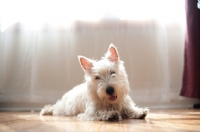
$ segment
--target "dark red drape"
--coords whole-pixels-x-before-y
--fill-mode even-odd
[[[197,6],[198,0],[186,0],[186,24],[187,28],[185,44],[185,54],[183,79],[183,83],[180,95],[187,97],[200,99],[200,10]]]

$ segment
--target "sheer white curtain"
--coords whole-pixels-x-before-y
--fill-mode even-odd
[[[1,26],[0,41],[0,104],[1,108],[7,108],[11,104],[19,104],[9,107],[26,107],[27,104],[32,104],[39,108],[44,104],[56,102],[62,95],[74,86],[83,82],[83,72],[78,62],[77,55],[83,55],[87,57],[98,59],[103,56],[111,42],[117,46],[121,58],[125,63],[126,68],[129,78],[131,89],[130,95],[137,104],[141,106],[143,105],[151,107],[178,107],[191,106],[195,100],[189,100],[179,96],[182,78],[185,29],[185,20],[184,1],[180,0],[168,1],[153,0],[109,1],[99,1],[87,0],[75,1],[71,0],[63,1],[56,1],[50,0],[45,2],[37,0],[31,1],[22,0],[16,1],[5,0],[0,2],[0,22]]]

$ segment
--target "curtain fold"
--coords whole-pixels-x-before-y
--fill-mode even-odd
[[[183,83],[180,95],[187,97],[200,99],[200,10],[197,6],[198,0],[186,0],[186,20],[187,28],[186,32],[185,51],[184,66]]]

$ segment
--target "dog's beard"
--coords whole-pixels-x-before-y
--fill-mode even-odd
[[[98,88],[97,91],[96,95],[97,95],[99,99],[99,103],[102,103],[102,105],[109,106],[107,105],[114,104],[118,104],[123,101],[123,99],[125,95],[125,94],[122,93],[124,92],[120,93],[118,92],[118,88],[115,87],[114,90],[115,88],[115,93],[114,91],[113,95],[110,95],[106,94],[105,89],[107,88]]]

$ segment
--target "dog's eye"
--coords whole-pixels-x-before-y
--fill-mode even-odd
[[[98,76],[96,76],[95,79],[98,80],[101,78]]]
[[[116,73],[114,71],[110,71],[110,75],[111,75]]]

